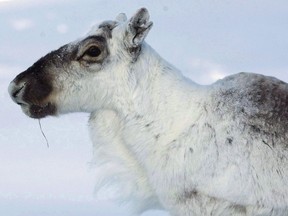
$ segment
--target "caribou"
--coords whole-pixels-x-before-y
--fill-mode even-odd
[[[183,76],[181,72],[165,60],[144,41],[153,24],[146,8],[140,8],[129,20],[123,12],[113,20],[105,21],[93,27],[85,37],[67,44],[41,58],[25,71],[19,74],[9,85],[9,92],[13,101],[20,105],[24,113],[30,117],[37,119],[74,112],[90,112],[89,127],[93,146],[94,156],[93,160],[102,174],[97,185],[104,185],[108,182],[119,186],[119,200],[130,202],[133,208],[129,214],[138,215],[147,210],[155,208],[166,209],[171,215],[180,216],[270,215],[288,215],[288,84],[275,78],[253,73],[240,73],[229,76],[210,85],[200,85]],[[166,46],[171,50],[174,46]]]

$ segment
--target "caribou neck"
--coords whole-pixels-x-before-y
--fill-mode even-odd
[[[184,129],[187,125],[198,119],[202,113],[202,106],[207,95],[207,87],[199,85],[184,77],[181,72],[165,60],[147,44],[143,45],[141,56],[138,57],[137,61],[131,64],[128,71],[130,81],[123,85],[123,94],[115,95],[117,98],[113,100],[115,102],[111,108],[117,112],[122,119],[135,120],[142,118],[144,118],[139,121],[149,125],[149,121],[154,122],[164,130],[172,130],[176,131]],[[182,114],[186,112],[186,116]],[[166,119],[168,115],[170,119]]]

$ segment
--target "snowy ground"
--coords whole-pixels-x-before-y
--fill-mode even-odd
[[[147,40],[160,54],[179,68],[190,78],[203,84],[208,84],[226,75],[242,71],[255,72],[277,77],[288,82],[288,30],[287,26],[288,14],[288,3],[284,0],[271,1],[267,0],[260,1],[256,0],[247,1],[239,0],[230,1],[202,0],[180,0],[176,1],[168,0],[149,0],[143,1],[113,0],[109,1],[99,0],[76,1],[52,0],[46,1],[26,0],[0,0],[0,111],[0,215],[15,216],[27,215],[32,216],[81,216],[104,216],[125,215],[125,207],[118,207],[108,201],[106,195],[93,195],[94,181],[97,177],[89,166],[89,162],[91,158],[91,145],[87,131],[87,124],[88,114],[73,114],[60,117],[43,119],[41,123],[50,145],[49,150],[42,135],[37,121],[24,116],[19,107],[15,105],[9,97],[7,91],[8,84],[18,73],[24,70],[43,55],[52,50],[83,35],[93,23],[107,19],[113,19],[119,12],[126,12],[129,16],[138,8],[144,6],[149,9],[154,25]],[[168,213],[157,211],[152,211],[142,214],[146,216],[164,216]]]

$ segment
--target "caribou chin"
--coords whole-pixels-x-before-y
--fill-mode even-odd
[[[51,104],[52,103],[47,103],[47,104],[39,106],[40,105],[31,105],[27,106],[23,105],[21,107],[23,111],[27,115],[32,118],[36,118],[38,119],[43,118],[50,115],[55,115],[56,113],[56,109],[55,105]]]

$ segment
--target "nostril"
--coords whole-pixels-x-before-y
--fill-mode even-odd
[[[12,93],[12,97],[16,98],[19,93],[24,87],[24,85],[21,86],[21,87],[13,91],[15,92]]]
[[[17,97],[18,98],[20,93],[23,92],[24,88],[25,88],[26,82],[23,82],[19,84],[17,84],[13,81],[12,81],[9,86],[8,89],[8,91],[12,99],[17,103],[18,101]]]

